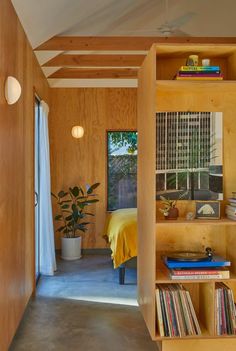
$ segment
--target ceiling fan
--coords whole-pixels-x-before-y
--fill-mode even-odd
[[[196,13],[190,12],[189,12],[171,21],[169,19],[169,0],[165,0],[165,22],[158,27],[157,30],[161,35],[166,36],[188,36],[190,35],[185,32],[184,32],[179,28],[182,26],[190,20],[195,14]]]
[[[165,18],[164,22],[160,26],[155,29],[149,30],[133,30],[132,33],[136,33],[154,35],[160,35],[165,37],[174,36],[178,37],[183,36],[189,36],[191,35],[181,30],[180,28],[191,20],[196,14],[195,12],[188,12],[185,14],[170,21],[169,18],[169,0],[162,0],[165,4],[164,18]]]

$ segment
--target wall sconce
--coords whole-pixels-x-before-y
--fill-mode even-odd
[[[15,78],[11,76],[8,76],[5,83],[5,97],[7,101],[8,104],[11,105],[17,102],[19,99],[21,95],[21,87],[19,81]]]
[[[82,138],[84,134],[84,128],[80,126],[73,126],[73,127],[71,131],[72,136],[77,139]]]

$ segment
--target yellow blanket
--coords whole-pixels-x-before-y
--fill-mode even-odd
[[[137,208],[131,208],[129,209],[120,209],[112,212],[107,215],[106,225],[105,229],[105,233],[108,237],[108,238],[112,252],[112,256],[113,260],[114,268],[116,268],[129,259],[133,257],[137,256]]]

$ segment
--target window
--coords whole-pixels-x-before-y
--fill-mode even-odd
[[[157,186],[157,199],[161,195],[167,196],[173,198],[177,198],[184,195],[186,199],[212,200],[221,199],[222,193],[222,114],[215,112],[162,112],[157,114],[157,155],[156,164]]]
[[[107,153],[108,157],[107,182],[107,192],[108,196],[107,205],[107,210],[115,210],[121,208],[132,208],[137,206],[137,132],[133,131],[109,131],[107,134]]]

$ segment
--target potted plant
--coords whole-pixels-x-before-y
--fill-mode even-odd
[[[160,196],[161,201],[162,199],[162,203],[164,206],[164,208],[159,208],[160,212],[162,212],[166,220],[167,219],[171,219],[169,220],[177,219],[179,215],[178,207],[177,209],[176,206],[176,200],[171,200],[164,198],[166,197]]]
[[[90,186],[87,186],[85,190],[80,186],[69,187],[68,191],[61,190],[56,196],[53,192],[52,195],[57,201],[59,212],[55,217],[55,220],[61,222],[61,226],[56,230],[62,234],[61,241],[62,255],[61,257],[66,260],[75,260],[81,258],[81,232],[86,232],[90,223],[86,218],[90,216],[94,216],[94,214],[87,212],[86,208],[90,205],[95,203],[99,201],[93,191],[98,187],[100,183],[96,183]]]

